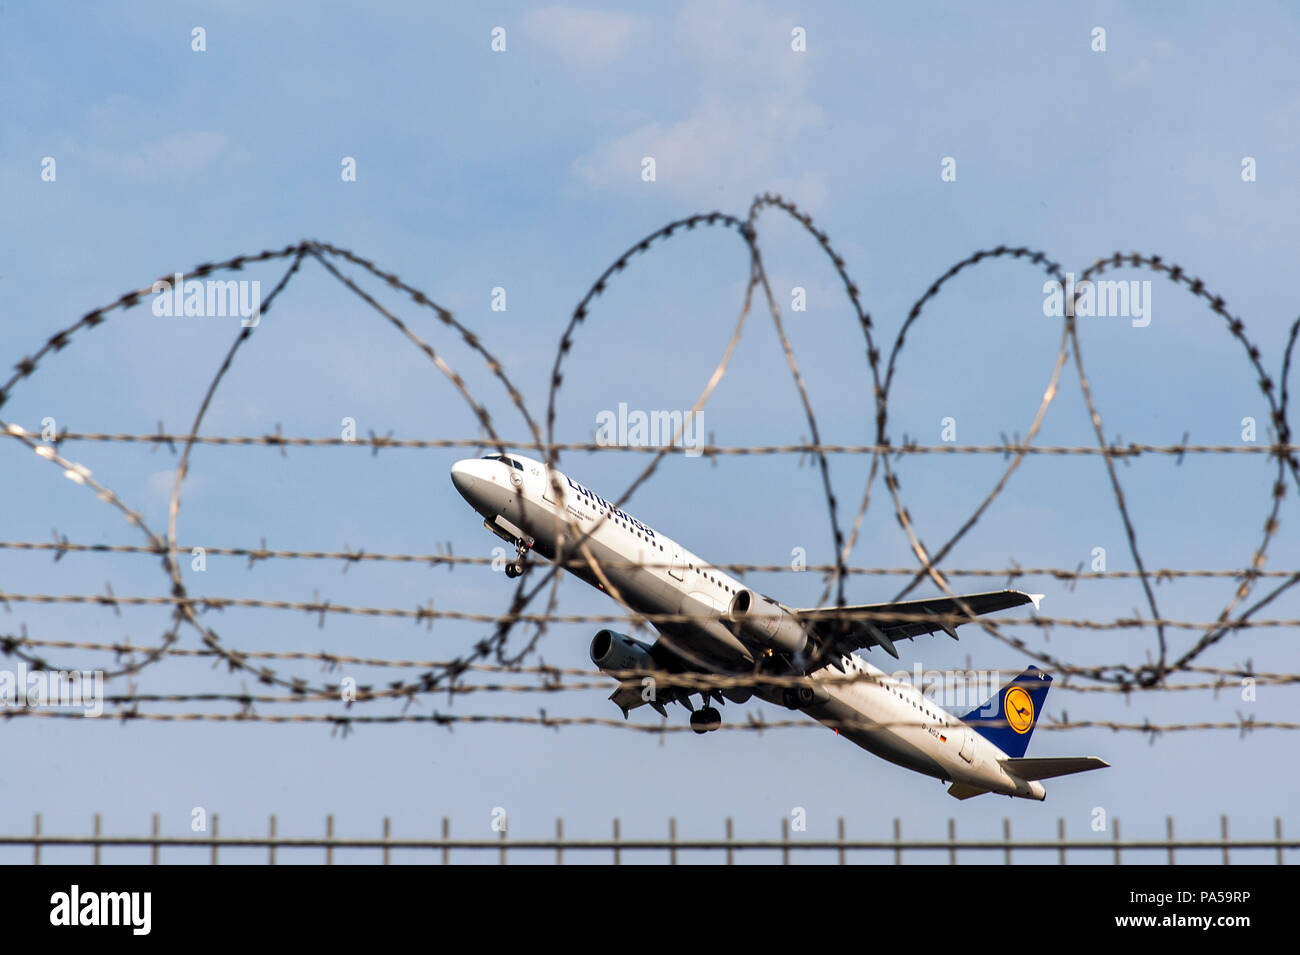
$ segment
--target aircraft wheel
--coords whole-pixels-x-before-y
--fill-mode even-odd
[[[701,709],[697,714],[693,714],[692,723],[695,724],[695,716],[699,717],[699,725],[704,728],[701,731],[706,732],[716,730],[722,725],[722,717],[719,710],[711,706]]]
[[[522,565],[517,562],[511,562],[506,565],[505,570],[506,576],[511,579],[519,577],[523,573]]]
[[[701,735],[709,731],[709,727],[705,724],[704,715],[706,711],[703,710],[699,711],[693,711],[690,716],[690,724],[693,731],[697,734]]]

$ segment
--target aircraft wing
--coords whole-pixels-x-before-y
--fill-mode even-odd
[[[959,604],[959,599],[976,616],[1030,604],[1037,610],[1043,594],[1033,595],[1011,590],[966,595],[853,606],[792,609],[795,615],[811,624],[812,632],[837,654],[878,646],[897,659],[894,642],[941,630],[957,640],[956,627],[973,620]],[[891,615],[920,615],[923,619],[892,619]],[[954,615],[962,616],[961,620],[942,619]]]

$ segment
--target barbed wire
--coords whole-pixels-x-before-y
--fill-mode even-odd
[[[602,682],[593,685],[608,690],[608,679],[639,681],[648,677],[665,687],[690,685],[705,688],[748,686],[760,683],[776,686],[807,685],[806,678],[765,674],[745,678],[711,673],[677,673],[659,670],[617,670],[595,671],[588,668],[569,668],[547,665],[536,666],[487,664],[471,664],[462,668],[460,678],[449,688],[459,692],[466,672],[544,676],[550,685],[564,689],[566,685],[554,682],[565,676],[603,677]],[[1154,687],[1133,685],[1077,684],[1069,682],[1072,673],[1060,674],[1055,686],[1062,690],[1076,692],[1129,694],[1137,692],[1196,690],[1221,690],[1240,685],[1242,679],[1251,679],[1258,685],[1288,685],[1300,683],[1300,674],[1261,672],[1248,665],[1232,667],[1188,667],[1186,673],[1216,676],[1213,682],[1166,684]],[[243,657],[252,659],[311,660],[331,670],[347,665],[381,668],[436,668],[449,666],[449,660],[419,660],[356,656],[325,651],[240,651]],[[75,649],[124,655],[148,649],[127,641],[115,643],[39,639],[13,633],[0,635],[0,652],[15,653],[40,648]],[[178,657],[212,658],[219,656],[212,650],[171,647],[164,651],[166,655]],[[826,683],[851,683],[875,680],[870,674],[856,673],[827,676]],[[1019,675],[1020,669],[979,669],[981,674],[1007,678]]]
[[[821,679],[813,683],[807,678],[792,676],[751,677],[683,674],[664,671],[637,671],[634,676],[604,672],[589,672],[582,674],[588,679],[567,681],[547,673],[539,673],[540,682],[521,683],[473,682],[460,680],[438,691],[448,697],[489,693],[557,694],[595,691],[607,696],[613,678],[623,688],[641,692],[651,685],[655,691],[684,690],[694,693],[717,690],[752,690],[756,687],[777,688],[815,685],[824,688],[880,683],[877,678],[862,673]],[[365,703],[387,698],[368,684],[360,684],[354,688],[338,689],[329,694],[258,694],[247,692],[195,692],[149,693],[137,692],[106,694],[94,701],[110,706],[133,706],[146,703],[225,702],[244,705],[265,704]],[[1220,679],[1213,682],[1174,684],[1161,688],[1160,692],[1181,691],[1221,691],[1240,687],[1240,682]],[[1154,688],[1063,684],[1061,690],[1088,693],[1133,693],[1154,692]],[[1300,684],[1300,676],[1285,675],[1274,678],[1250,677],[1257,686],[1284,686]],[[852,723],[859,727],[933,726],[934,720],[908,720],[892,722]],[[966,704],[965,709],[977,709],[979,704]],[[989,724],[1006,725],[1004,721],[990,720]]]
[[[691,449],[701,457],[801,455],[820,453],[831,455],[889,454],[897,458],[906,455],[990,455],[1101,456],[1121,459],[1138,458],[1145,454],[1172,456],[1226,454],[1267,455],[1290,455],[1300,452],[1300,446],[1276,443],[1228,445],[1111,443],[1102,447],[1033,445],[1007,441],[997,445],[919,444],[828,444],[814,443],[720,446],[705,443]],[[368,438],[293,436],[278,433],[259,435],[197,435],[195,445],[289,448],[357,447],[376,451],[386,449],[454,449],[481,450],[494,446],[480,439],[403,439],[371,432]],[[41,435],[41,440],[54,447],[72,441],[166,445],[174,452],[175,443],[186,441],[189,436],[161,431],[141,434],[58,431],[48,439],[40,429],[31,430],[10,423],[10,432]],[[655,455],[682,451],[679,445],[606,444],[599,442],[558,442],[551,444],[520,440],[503,440],[504,446],[520,451],[614,452]]]
[[[872,322],[842,256],[806,214],[783,197],[757,196],[744,219],[719,212],[695,214],[652,232],[613,261],[580,300],[559,340],[549,386],[544,435],[501,363],[472,331],[422,292],[352,251],[314,240],[201,265],[185,274],[192,279],[260,264],[288,263],[283,275],[261,305],[267,312],[309,259],[398,331],[427,358],[474,414],[482,432],[477,438],[396,438],[371,431],[368,439],[264,435],[199,435],[214,395],[255,326],[243,326],[211,381],[189,431],[146,434],[30,430],[0,419],[0,434],[22,444],[74,482],[84,485],[146,537],[144,545],[72,543],[55,532],[53,542],[2,541],[0,549],[53,553],[56,562],[69,553],[149,554],[160,558],[169,583],[167,594],[117,596],[108,585],[104,593],[0,593],[0,603],[62,604],[169,607],[173,615],[156,644],[116,650],[119,645],[4,639],[3,652],[21,655],[38,646],[113,650],[128,660],[105,678],[130,677],[176,652],[182,626],[197,632],[201,647],[193,650],[290,694],[263,699],[304,701],[337,699],[338,686],[280,672],[264,661],[317,660],[316,656],[233,649],[201,617],[228,608],[298,611],[317,615],[320,627],[333,614],[409,619],[430,627],[438,618],[492,624],[493,634],[447,660],[399,664],[425,671],[413,680],[396,680],[366,699],[406,699],[430,692],[459,692],[462,675],[490,659],[509,669],[534,656],[549,625],[561,623],[687,623],[699,615],[636,613],[607,573],[622,564],[598,558],[589,544],[595,531],[563,514],[559,552],[548,568],[528,566],[503,613],[489,614],[435,608],[433,599],[414,607],[355,606],[328,601],[191,595],[180,570],[177,520],[194,446],[320,447],[355,445],[377,452],[384,449],[521,448],[542,453],[557,491],[559,454],[619,450],[651,455],[649,463],[613,504],[618,509],[652,476],[681,435],[658,447],[554,440],[564,364],[598,299],[639,257],[683,234],[711,226],[736,235],[749,253],[750,275],[733,332],[690,413],[699,413],[726,374],[757,293],[767,303],[812,439],[798,443],[749,446],[705,445],[700,454],[709,457],[796,454],[813,457],[822,479],[834,562],[797,568],[825,578],[821,603],[845,604],[844,582],[852,574],[909,577],[894,599],[901,600],[925,579],[955,599],[958,613],[937,615],[884,611],[866,615],[875,620],[970,624],[1058,673],[1093,680],[1104,692],[1187,688],[1169,677],[1208,671],[1196,662],[1230,633],[1300,625],[1297,619],[1254,619],[1255,615],[1300,580],[1300,572],[1264,569],[1267,549],[1276,535],[1287,473],[1300,488],[1300,464],[1286,417],[1289,371],[1300,320],[1292,324],[1283,356],[1280,396],[1243,324],[1203,282],[1157,256],[1115,253],[1094,261],[1075,288],[1075,302],[1092,279],[1119,267],[1150,271],[1180,286],[1225,321],[1226,330],[1242,347],[1269,409],[1271,436],[1268,444],[1208,445],[1188,442],[1161,445],[1107,440],[1085,369],[1072,308],[1063,318],[1058,355],[1027,435],[987,445],[921,445],[905,436],[899,443],[888,432],[889,397],[905,337],[952,279],[989,261],[1021,261],[1066,285],[1061,267],[1043,252],[1007,245],[977,252],[951,267],[913,304],[883,365]],[[1022,461],[1030,455],[1097,456],[1104,462],[1136,570],[1085,572],[1079,568],[941,569],[940,565],[990,508]],[[1115,461],[1126,463],[1145,454],[1172,456],[1180,465],[1186,455],[1262,454],[1278,462],[1263,532],[1246,566],[1240,569],[1146,568]],[[876,440],[864,445],[826,444],[768,278],[758,240],[758,220],[767,211],[786,215],[811,236],[836,269],[863,334],[876,411]],[[1020,578],[1038,574],[1065,580],[1138,580],[1146,599],[1146,613],[1106,620],[1039,616],[1002,620],[979,618],[947,582],[953,576]],[[924,454],[1001,455],[1007,465],[989,493],[952,536],[936,548],[922,544],[903,496],[897,461]],[[153,531],[142,514],[63,450],[73,442],[165,446],[178,455],[165,532]],[[352,267],[433,316],[483,362],[519,413],[531,438],[506,441],[460,372],[405,322],[343,270]],[[1082,666],[1009,633],[1023,627],[1155,631],[1156,654],[1144,663]],[[863,525],[878,472],[918,565],[910,568],[855,567],[848,562]],[[1050,446],[1033,444],[1072,356],[1098,445]],[[251,566],[270,558],[337,560],[346,568],[364,561],[418,563],[440,566],[491,564],[495,559],[439,554],[369,553],[346,545],[343,551],[272,550],[261,548],[204,547],[205,553],[246,558]],[[1226,578],[1238,583],[1223,611],[1210,620],[1179,619],[1161,613],[1152,584],[1182,578]],[[128,292],[53,335],[0,385],[1,408],[54,352],[150,296],[157,282]],[[557,611],[560,568],[589,571],[627,612],[620,614],[562,614]],[[846,533],[831,480],[832,457],[870,456],[862,498]],[[711,668],[670,632],[660,632],[660,642],[688,662]],[[1166,630],[1200,631],[1200,639],[1177,655],[1170,646]],[[717,564],[737,572],[795,571],[793,565]],[[193,698],[174,693],[115,697],[137,703]],[[1245,602],[1264,579],[1277,584],[1247,607]],[[1225,728],[1239,724],[1169,724],[1169,728]],[[527,610],[545,589],[547,597],[541,612]],[[1278,673],[1276,683],[1294,683],[1300,676]],[[510,638],[516,626],[529,629],[517,642]],[[1132,724],[1077,723],[1112,728]],[[724,681],[742,677],[704,673]]]
[[[619,729],[639,734],[662,735],[697,732],[689,726],[668,722],[650,724],[599,717],[548,716],[544,711],[535,716],[515,714],[411,713],[368,715],[283,713],[265,714],[245,710],[233,713],[195,712],[139,712],[128,709],[102,716],[89,722],[237,722],[287,724],[326,724],[345,732],[356,726],[408,724],[430,724],[450,728],[460,725],[490,724],[531,726],[544,728],[589,727]],[[1102,728],[1116,732],[1135,732],[1155,737],[1165,733],[1200,731],[1235,731],[1242,736],[1257,730],[1299,730],[1300,722],[1261,720],[1243,716],[1234,721],[1206,721],[1158,724],[1147,721],[1140,723],[1105,720],[1059,720],[1045,716],[1034,728],[1052,732]],[[732,732],[763,732],[790,729],[873,730],[933,725],[924,721],[809,720],[805,719],[770,720],[750,713],[744,722],[724,722],[715,729]],[[57,709],[15,708],[0,710],[0,719],[30,718],[87,720],[81,712]]]
[[[297,601],[205,595],[170,596],[166,595],[68,594],[0,593],[0,606],[10,602],[42,604],[95,604],[109,607],[132,606],[184,606],[204,612],[234,608],[297,611],[321,616],[322,625],[326,614],[403,618],[430,625],[437,619],[462,620],[485,623],[499,623],[504,617],[491,613],[438,609],[431,602],[414,607],[340,605],[328,600]],[[1300,618],[1289,619],[1237,620],[1222,625],[1218,620],[1145,619],[1139,615],[1103,620],[1034,615],[1026,618],[1001,620],[1001,626],[1046,628],[1057,627],[1098,631],[1168,627],[1172,629],[1199,630],[1221,626],[1232,630],[1299,627]],[[618,614],[591,614],[519,613],[508,618],[513,622],[536,623],[609,623],[630,624],[639,620],[651,623],[702,623],[717,620],[717,613],[693,612],[660,613],[641,611]],[[844,619],[894,623],[923,623],[965,625],[981,622],[961,613],[848,608]],[[825,613],[823,619],[835,619],[834,613]]]
[[[391,562],[441,565],[502,566],[501,557],[462,556],[449,553],[389,553],[347,548],[341,551],[292,550],[183,544],[172,547],[171,554],[191,554],[198,548],[207,556],[231,556],[248,558],[250,568],[260,561],[275,559],[294,559],[339,561],[346,566],[367,562]],[[945,568],[946,576],[1005,578],[1049,576],[1067,581],[1088,580],[1130,580],[1142,577],[1140,571],[1084,571],[1079,568],[1015,566],[1003,568]],[[55,531],[55,541],[0,541],[0,549],[54,552],[56,562],[67,553],[97,553],[159,556],[161,549],[139,545],[83,544],[70,542]],[[1251,575],[1268,578],[1288,578],[1300,573],[1300,569],[1269,570],[1189,568],[1158,568],[1146,572],[1158,581],[1185,578],[1209,578],[1238,579]],[[737,573],[799,573],[826,574],[835,571],[834,564],[759,564],[743,562],[717,562],[709,565],[715,569]],[[871,576],[913,576],[916,568],[845,565],[844,573]],[[606,567],[633,567],[662,570],[672,567],[671,561],[633,560],[606,557],[601,562]],[[562,564],[567,568],[585,566],[585,560],[571,558]]]

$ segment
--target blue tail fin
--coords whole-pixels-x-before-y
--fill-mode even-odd
[[[1022,673],[1000,689],[996,695],[961,718],[972,729],[1001,749],[1011,758],[1022,758],[1027,750],[1033,729],[1042,710],[1052,677],[1035,666],[1030,666]]]

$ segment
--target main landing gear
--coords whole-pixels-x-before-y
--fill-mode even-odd
[[[719,710],[711,704],[711,698],[723,703],[723,697],[716,691],[701,692],[704,705],[700,710],[694,710],[688,695],[679,699],[683,706],[691,711],[690,724],[695,733],[702,734],[719,729],[722,724],[722,716]]]
[[[690,724],[695,733],[702,734],[719,729],[722,724],[722,717],[720,711],[712,706],[706,706],[700,710],[691,712]]]

